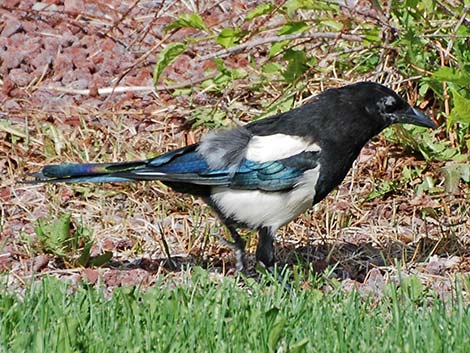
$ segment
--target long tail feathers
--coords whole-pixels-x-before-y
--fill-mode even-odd
[[[46,166],[39,172],[28,175],[33,178],[22,182],[31,184],[42,183],[56,183],[60,182],[73,183],[90,182],[94,183],[109,182],[127,182],[141,180],[157,180],[170,182],[195,184],[202,185],[227,185],[229,182],[229,173],[225,170],[211,170],[202,156],[196,152],[197,145],[190,145],[158,156],[153,159],[129,162],[86,164],[73,164],[51,165]]]
[[[33,184],[38,183],[51,183],[66,182],[70,183],[83,182],[91,182],[95,183],[106,182],[125,182],[137,180],[139,179],[135,177],[133,178],[129,172],[134,170],[135,168],[145,166],[147,161],[137,161],[133,162],[111,163],[75,164],[49,165],[44,167],[40,172],[28,175],[35,179],[22,181],[25,183]]]

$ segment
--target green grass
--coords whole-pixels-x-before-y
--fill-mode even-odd
[[[22,296],[4,290],[0,291],[0,352],[251,352],[467,352],[470,342],[470,310],[459,295],[445,302],[435,297],[421,287],[415,287],[416,281],[405,281],[399,289],[394,286],[387,287],[382,298],[366,298],[355,292],[349,293],[339,289],[326,294],[317,289],[302,289],[296,285],[288,293],[281,285],[255,282],[250,280],[240,289],[240,282],[232,278],[211,279],[207,273],[196,268],[190,278],[183,282],[156,286],[142,292],[134,288],[122,288],[115,290],[111,296],[98,289],[84,285],[74,288],[56,279],[46,278],[34,285]]]

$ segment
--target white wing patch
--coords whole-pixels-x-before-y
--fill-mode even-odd
[[[222,212],[226,216],[243,223],[254,229],[258,228],[262,226],[272,227],[274,231],[283,225],[287,223],[312,206],[315,193],[315,188],[320,172],[320,164],[316,168],[306,171],[296,186],[291,190],[287,192],[268,192],[257,190],[237,190],[224,187],[213,187],[211,198]]]
[[[316,152],[321,150],[317,144],[306,141],[303,137],[281,134],[273,134],[275,135],[259,136],[253,136],[250,140],[247,147],[245,158],[248,160],[256,162],[265,162],[274,161],[290,157],[303,152]]]

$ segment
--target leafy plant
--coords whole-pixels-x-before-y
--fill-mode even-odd
[[[186,50],[186,45],[179,43],[170,43],[161,51],[158,57],[157,62],[154,69],[153,76],[153,82],[155,87],[156,87],[161,74],[167,66],[171,64],[174,60]]]
[[[164,28],[167,33],[168,31],[186,27],[191,28],[198,29],[205,32],[210,32],[200,15],[196,13],[189,13],[180,15],[177,19]]]
[[[36,250],[55,256],[63,260],[65,264],[69,263],[73,266],[82,266],[86,267],[93,266],[101,266],[108,262],[112,256],[112,252],[105,252],[92,258],[91,253],[91,249],[93,245],[93,240],[90,231],[82,226],[75,227],[71,221],[71,214],[63,214],[58,219],[54,220],[43,218],[39,218],[35,230],[37,238]]]

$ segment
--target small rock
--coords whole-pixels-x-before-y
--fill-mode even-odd
[[[44,255],[37,255],[33,260],[33,271],[35,272],[39,272],[44,269],[48,265],[49,261],[50,260],[48,256]]]
[[[20,50],[15,49],[17,48],[8,48],[7,51],[7,55],[3,57],[3,62],[2,67],[5,69],[11,69],[19,67],[24,60],[27,56],[27,52]]]
[[[1,31],[1,36],[5,37],[9,37],[15,33],[16,33],[22,29],[22,26],[20,21],[13,17],[11,17],[4,23],[4,27],[2,33]]]
[[[64,12],[74,15],[79,15],[84,11],[85,5],[84,7],[84,2],[81,0],[65,0],[64,3]]]
[[[31,83],[32,79],[33,81],[33,76],[30,74],[21,69],[12,69],[8,74],[10,78],[17,86],[21,87],[26,86]]]
[[[19,5],[21,1],[21,0],[3,0],[3,4],[5,8],[13,8]]]
[[[85,268],[84,270],[84,274],[86,278],[90,284],[95,284],[97,281],[99,277],[99,273],[97,270],[89,268]]]
[[[16,88],[16,86],[12,79],[7,75],[5,75],[4,78],[2,89],[2,93],[6,95],[7,96],[9,96],[12,91]]]
[[[134,246],[134,242],[133,241],[129,239],[124,239],[126,240],[119,240],[115,245],[116,250],[126,250],[130,249]]]
[[[59,10],[59,7],[54,3],[59,3],[59,1],[57,0],[45,0],[42,2],[37,2],[33,5],[32,9],[36,11],[42,11],[46,9],[50,12]]]
[[[385,287],[386,281],[383,275],[379,269],[378,268],[374,268],[368,272],[367,278],[365,282],[362,287],[363,291],[367,293],[372,293],[377,296],[382,296],[384,287]]]
[[[108,251],[113,251],[115,249],[115,245],[113,241],[109,239],[105,239],[103,242],[102,246],[103,250]]]
[[[44,70],[44,67],[49,65],[52,63],[55,56],[50,52],[46,51],[43,51],[36,55],[30,60],[30,62],[32,66],[41,70]]]
[[[429,260],[428,264],[425,266],[425,270],[429,273],[435,275],[442,275],[445,271],[450,269],[458,265],[461,261],[460,257],[456,256],[452,256],[448,258],[446,257],[440,257],[434,254]]]
[[[10,270],[12,266],[12,261],[11,254],[9,253],[2,253],[4,254],[0,254],[0,273],[10,271]]]

